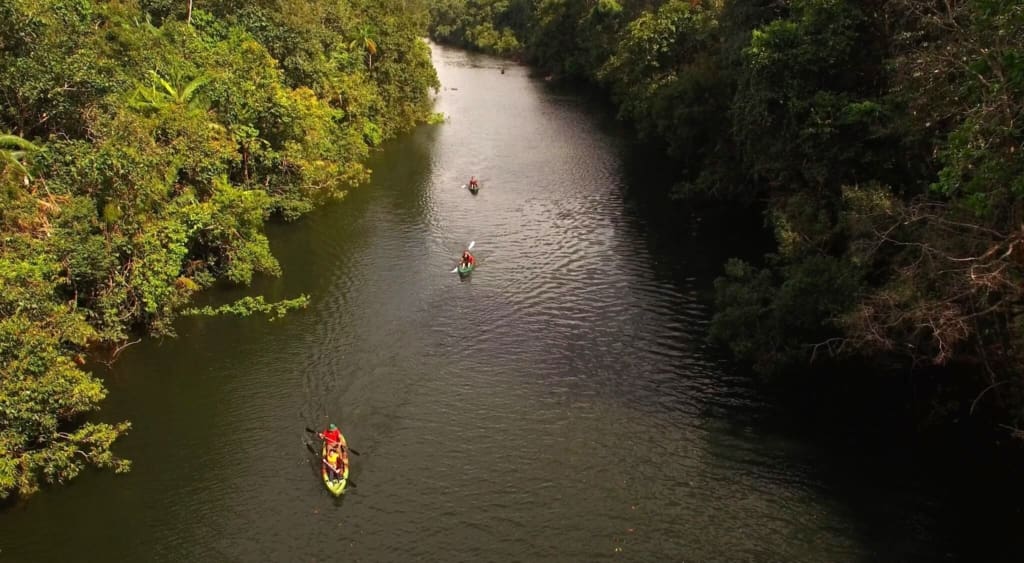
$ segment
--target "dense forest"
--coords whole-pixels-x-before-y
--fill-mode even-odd
[[[913,406],[923,420],[980,420],[980,425],[1020,438],[1024,403],[1024,60],[1024,0],[442,0],[431,7],[431,35],[435,40],[521,59],[558,78],[585,80],[605,90],[640,136],[666,152],[678,165],[678,182],[668,189],[684,202],[760,205],[776,240],[775,251],[756,261],[730,260],[717,283],[712,337],[768,378],[833,377],[835,367],[855,365],[914,391]]]
[[[362,163],[373,146],[430,116],[430,90],[439,86],[424,39],[428,18],[426,6],[416,0],[351,1],[259,0],[242,4],[217,0],[0,0],[0,251],[0,498],[33,493],[43,483],[65,482],[89,466],[127,470],[128,462],[113,455],[110,444],[129,427],[128,423],[108,424],[85,418],[106,394],[101,382],[82,367],[90,357],[109,358],[140,335],[171,335],[174,316],[182,313],[194,293],[215,283],[247,284],[256,274],[276,275],[279,269],[263,230],[266,220],[291,220],[366,180],[370,172]],[[277,304],[254,297],[226,308],[230,312],[279,312],[305,303],[302,297]]]

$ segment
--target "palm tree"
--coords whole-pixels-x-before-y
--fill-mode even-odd
[[[359,38],[353,40],[350,44],[350,48],[353,48],[361,42],[367,54],[368,67],[372,69],[373,60],[373,56],[377,54],[378,50],[377,45],[372,37],[373,33],[373,28],[368,25],[363,25],[358,31]]]

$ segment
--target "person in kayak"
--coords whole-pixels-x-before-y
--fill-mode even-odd
[[[472,189],[479,189],[479,185],[477,180],[474,175],[473,177],[472,175],[470,182],[469,180],[469,188]]]
[[[337,426],[332,422],[326,430],[318,434],[327,444],[327,449],[330,451],[334,450],[340,452],[341,440],[341,433]]]
[[[325,460],[332,479],[337,480],[341,479],[344,470],[344,466],[342,457],[337,449],[330,449]]]
[[[464,250],[462,257],[461,267],[466,268],[475,265],[475,259],[471,253],[467,250]]]

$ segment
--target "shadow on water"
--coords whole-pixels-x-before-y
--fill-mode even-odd
[[[1019,447],[1001,447],[969,420],[941,428],[922,429],[911,410],[900,373],[873,373],[848,366],[798,375],[786,379],[765,381],[741,368],[725,368],[747,380],[750,392],[759,399],[741,407],[711,400],[705,404],[707,414],[725,422],[728,434],[753,436],[762,444],[790,444],[789,451],[777,458],[791,475],[803,474],[848,515],[848,522],[869,549],[862,560],[881,561],[1020,561],[1024,540],[1018,532],[1024,521],[1024,483],[1019,478],[1019,469],[1024,463]]]
[[[798,376],[788,383],[761,381],[757,375],[721,360],[720,371],[729,374],[713,384],[732,391],[702,397],[701,416],[722,427],[720,457],[732,458],[738,441],[753,440],[777,452],[762,452],[786,478],[806,474],[806,482],[841,507],[866,546],[865,561],[1020,561],[1024,543],[1018,531],[1024,523],[1024,481],[1016,475],[1024,460],[1018,449],[990,447],[972,425],[921,432],[908,408],[909,392],[903,375],[867,373],[849,366]],[[720,274],[724,259],[735,256],[756,263],[773,248],[771,232],[766,227],[760,208],[689,207],[666,196],[679,171],[671,161],[651,155],[652,148],[638,144],[626,145],[621,154],[627,187],[622,193],[631,227],[648,248],[648,255],[662,258],[650,270],[665,282],[680,286],[691,280],[700,290],[700,302],[711,306],[711,281]]]
[[[766,405],[760,409],[735,411],[729,416],[736,428],[756,428],[768,443],[778,436],[800,441],[812,452],[807,467],[828,496],[835,499],[850,516],[849,521],[872,549],[874,560],[1019,561],[1024,546],[1016,532],[1024,522],[1021,509],[1024,490],[1017,474],[1024,461],[1012,451],[992,446],[989,435],[971,428],[970,421],[941,428],[920,428],[920,419],[911,411],[905,373],[874,373],[851,366],[836,366],[765,382],[752,373],[746,375]]]

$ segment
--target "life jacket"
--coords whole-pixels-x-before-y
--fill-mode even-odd
[[[342,460],[341,456],[337,452],[332,450],[327,456],[326,461],[329,467],[333,469],[339,473],[339,477],[344,468],[341,462]]]

